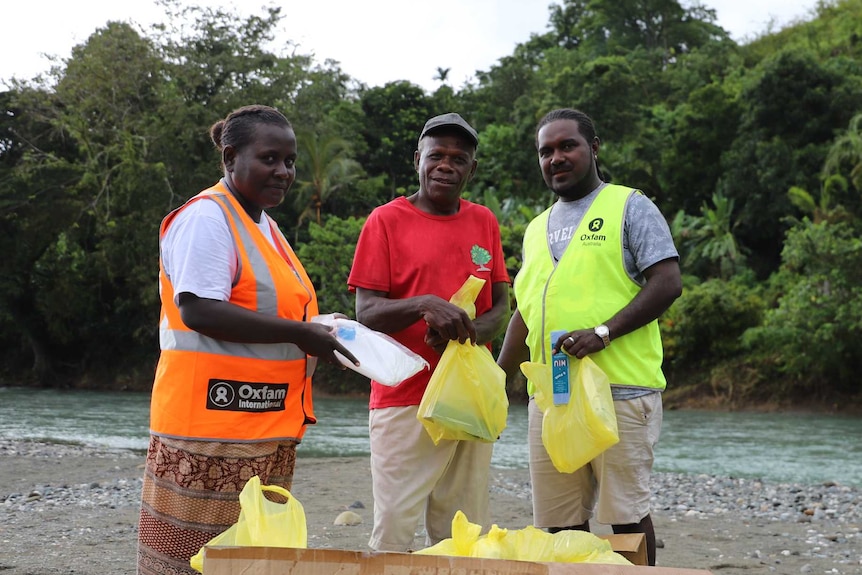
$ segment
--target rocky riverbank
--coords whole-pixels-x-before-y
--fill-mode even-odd
[[[653,515],[660,544],[657,561],[663,566],[697,568],[727,575],[794,574],[801,573],[847,575],[862,573],[862,489],[830,483],[817,485],[778,484],[749,479],[657,473],[654,477]],[[76,446],[0,440],[0,570],[9,575],[85,575],[134,573],[137,517],[144,455],[128,451],[95,450]],[[293,492],[306,510],[310,547],[365,549],[370,531],[372,502],[367,458],[298,459]],[[493,470],[492,520],[503,528],[518,529],[530,524],[529,476],[526,470]],[[333,525],[336,516],[349,507],[363,519],[359,525]],[[596,532],[608,532],[603,526],[596,526]]]

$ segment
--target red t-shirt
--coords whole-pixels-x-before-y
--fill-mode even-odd
[[[350,289],[361,288],[388,293],[388,298],[401,299],[421,295],[434,294],[448,301],[470,275],[487,280],[476,300],[477,317],[492,308],[492,283],[509,282],[500,238],[499,225],[493,213],[486,207],[461,199],[459,211],[451,216],[432,215],[419,210],[403,196],[373,210],[365,222],[358,241],[348,283]],[[432,371],[424,370],[396,386],[390,387],[371,381],[370,408],[419,405]],[[426,323],[420,320],[407,328],[389,335],[425,358],[433,371],[441,356],[424,342]]]

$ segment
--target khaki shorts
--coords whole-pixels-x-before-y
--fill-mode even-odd
[[[597,522],[608,525],[623,525],[637,523],[650,513],[650,480],[654,458],[654,448],[658,441],[663,418],[661,394],[657,392],[629,400],[614,401],[620,441],[588,464],[571,474],[560,473],[553,465],[541,440],[542,414],[532,398],[529,403],[529,430],[530,470],[532,487],[534,526],[542,528],[579,525],[591,519],[595,510]]]
[[[404,552],[411,550],[419,521],[424,517],[427,547],[451,536],[451,524],[456,511],[462,510],[469,521],[483,526],[483,533],[489,526],[489,475],[493,444],[474,441],[441,441],[436,447],[422,424],[417,420],[418,406],[371,409],[369,416],[372,484],[374,503],[374,522],[369,546],[377,551]]]

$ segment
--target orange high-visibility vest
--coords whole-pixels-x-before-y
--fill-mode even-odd
[[[255,344],[228,342],[211,338],[190,329],[182,322],[178,306],[174,302],[174,289],[160,262],[160,352],[151,401],[150,428],[152,434],[183,439],[248,442],[302,439],[307,424],[315,423],[310,386],[314,362],[295,344]],[[277,246],[272,245],[221,181],[215,186],[202,192],[164,218],[160,230],[160,241],[179,212],[194,201],[215,201],[224,213],[236,247],[238,267],[229,302],[260,313],[298,321],[307,321],[318,314],[316,295],[310,280],[292,249],[273,221],[266,215]]]

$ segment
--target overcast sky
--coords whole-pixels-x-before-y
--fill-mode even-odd
[[[511,54],[515,44],[528,40],[532,33],[544,33],[548,20],[548,6],[555,0],[437,0],[433,2],[414,0],[246,0],[241,8],[224,0],[188,0],[187,5],[231,6],[230,11],[242,14],[261,14],[261,5],[280,5],[285,17],[280,28],[286,37],[298,44],[300,53],[314,54],[320,63],[327,58],[339,61],[344,72],[371,86],[380,86],[390,81],[408,80],[432,91],[439,85],[433,79],[438,68],[450,68],[449,84],[457,88],[473,78],[476,70],[487,70],[502,57]],[[45,56],[68,58],[74,45],[82,43],[98,28],[111,20],[133,21],[145,27],[164,19],[162,10],[151,0],[8,0],[0,30],[6,49],[0,59],[0,84],[12,77],[27,79],[48,69],[51,63]],[[810,15],[817,0],[704,0],[704,4],[716,10],[719,24],[737,41]]]

